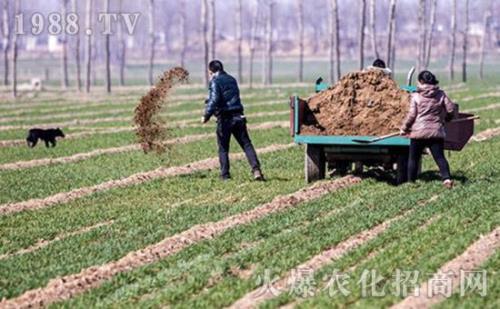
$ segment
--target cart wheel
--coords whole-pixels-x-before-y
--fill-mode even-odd
[[[409,155],[406,154],[398,156],[397,163],[397,170],[396,168],[397,173],[397,177],[396,182],[398,185],[404,183],[408,181],[408,156]]]
[[[323,147],[315,145],[311,145],[307,144],[305,151],[305,174],[306,182],[310,183],[319,180],[324,179],[325,177],[326,164],[324,150],[323,152]]]
[[[346,175],[351,171],[352,167],[352,162],[340,160],[333,162],[333,169],[335,169],[335,173],[341,176],[345,176]]]
[[[362,161],[358,161],[354,162],[354,174],[357,175],[361,175],[363,174],[364,166]]]

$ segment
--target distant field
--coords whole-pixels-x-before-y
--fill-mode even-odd
[[[129,307],[222,308],[252,299],[264,308],[293,307],[305,308],[358,307],[384,307],[400,303],[405,299],[393,283],[398,271],[416,271],[420,274],[409,287],[409,292],[429,279],[450,261],[459,266],[463,254],[476,253],[473,270],[486,270],[487,293],[469,289],[460,297],[458,285],[451,298],[436,302],[437,307],[499,308],[500,304],[500,236],[500,129],[500,74],[489,70],[486,82],[477,81],[474,66],[469,84],[448,83],[445,72],[438,73],[451,98],[460,103],[462,110],[477,110],[476,134],[483,134],[482,142],[472,141],[462,152],[447,154],[458,185],[451,191],[446,191],[438,179],[434,162],[426,155],[423,181],[398,187],[373,179],[368,172],[360,179],[352,176],[327,180],[314,185],[305,185],[303,173],[303,146],[293,145],[286,126],[289,95],[312,95],[314,77],[328,75],[324,63],[310,62],[307,66],[307,84],[291,86],[293,67],[282,60],[277,65],[279,85],[273,88],[243,89],[242,95],[247,111],[252,139],[259,150],[268,182],[252,182],[246,161],[241,157],[232,161],[233,180],[227,183],[219,182],[214,124],[199,125],[205,91],[204,87],[181,87],[172,97],[164,112],[166,118],[173,126],[171,137],[177,143],[165,156],[146,155],[137,147],[131,121],[133,109],[144,91],[141,87],[119,88],[111,95],[104,94],[101,87],[89,96],[58,91],[54,80],[48,91],[31,98],[27,93],[16,102],[3,90],[0,105],[0,297],[27,305],[31,299],[53,302],[52,307]],[[29,150],[24,143],[27,127],[61,124],[68,137],[51,150],[41,145]],[[383,294],[375,297],[372,288],[366,296],[360,279],[380,278],[374,290]],[[299,273],[306,277],[300,285],[274,286],[274,282],[286,281]],[[344,287],[350,292],[344,295],[330,279],[339,274],[349,279]],[[469,247],[479,241],[490,241],[478,254]],[[129,75],[144,74],[144,66],[129,66]],[[398,79],[402,80],[407,63],[400,63]],[[199,64],[189,64],[196,81]],[[233,142],[231,151],[238,153],[240,148]],[[181,122],[192,124],[186,127],[174,126]],[[140,78],[130,84],[141,84]]]
[[[33,77],[45,78],[47,71],[49,79],[45,84],[55,86],[60,86],[60,59],[56,58],[29,60],[21,57],[19,64],[19,75],[21,79],[28,80]],[[274,83],[297,82],[298,60],[292,57],[282,57],[276,56],[274,60]],[[327,58],[305,58],[304,71],[305,82],[312,83],[320,76],[327,80],[329,76],[329,63]],[[129,60],[126,69],[126,85],[147,85],[148,63],[143,61]],[[191,74],[191,80],[195,83],[201,83],[204,72],[204,66],[201,59],[189,59],[185,67]],[[485,67],[485,79],[488,84],[499,77],[500,71],[497,59],[492,56],[486,58]],[[436,72],[443,84],[449,83],[448,76],[448,59],[439,59],[431,62],[430,69]],[[395,67],[397,80],[403,83],[410,68],[416,64],[414,60],[398,60]],[[103,86],[104,82],[102,78],[105,74],[105,68],[102,63],[96,62],[93,68],[93,79],[95,84]],[[175,58],[167,61],[163,58],[157,60],[155,66],[155,74],[158,75],[169,67],[179,65]],[[254,76],[254,83],[262,83],[262,62],[259,54],[255,59]],[[358,61],[343,59],[341,66],[342,74],[358,69]],[[471,56],[469,66],[470,80],[477,80],[478,60]],[[229,72],[236,72],[237,64],[235,58],[221,57]],[[459,81],[461,77],[461,55],[457,55],[456,72],[456,80]],[[71,83],[74,87],[75,66],[70,58],[69,73]],[[113,84],[118,84],[118,66],[112,64],[112,71]],[[244,82],[248,82],[248,59],[244,58],[243,66]],[[375,60],[367,57],[365,61],[366,67]],[[3,74],[3,67],[0,67],[0,74]]]

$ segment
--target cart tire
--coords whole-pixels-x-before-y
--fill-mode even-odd
[[[323,147],[315,145],[311,145],[307,144],[305,151],[305,174],[306,182],[309,183],[326,178],[325,177],[326,165],[325,155],[323,149]]]
[[[408,156],[409,155],[406,154],[398,156],[397,162],[397,166],[396,173],[397,171],[396,180],[397,185],[405,183],[408,181]]]

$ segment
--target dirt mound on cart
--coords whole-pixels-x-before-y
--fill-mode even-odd
[[[327,90],[308,99],[304,120],[304,124],[301,129],[301,133],[305,135],[367,135],[378,136],[398,131],[407,114],[409,108],[410,96],[406,91],[402,90],[394,80],[381,71],[370,70],[366,71],[349,73]]]
[[[189,76],[189,72],[180,67],[176,67],[163,73],[155,85],[150,90],[147,94],[143,96],[135,110],[134,122],[137,127],[136,134],[143,150],[147,153],[153,151],[160,153],[164,153],[166,145],[162,142],[167,138],[167,130],[164,121],[160,115],[163,106],[173,87],[178,84],[188,81]]]

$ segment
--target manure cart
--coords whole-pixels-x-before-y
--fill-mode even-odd
[[[372,140],[374,136],[366,136],[302,135],[301,130],[307,106],[307,102],[297,97],[290,97],[290,122],[291,134],[296,144],[305,144],[305,178],[308,183],[325,178],[327,170],[342,175],[352,171],[358,174],[363,172],[364,167],[377,167],[389,172],[395,172],[396,176],[395,183],[400,184],[407,180],[407,167],[410,139],[399,136],[393,137],[367,144],[356,142],[356,140]],[[474,119],[472,114],[458,113],[457,105],[457,119],[452,122],[446,124],[447,137],[445,141],[445,150],[461,151],[474,133]]]

